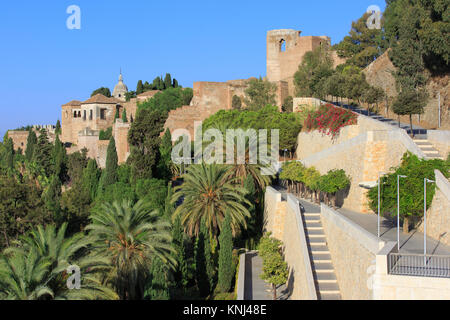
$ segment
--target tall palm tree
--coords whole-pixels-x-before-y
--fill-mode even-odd
[[[47,259],[41,257],[35,248],[28,251],[22,250],[5,254],[0,257],[0,299],[17,300],[35,300],[54,295],[52,291],[46,284],[50,263]]]
[[[94,211],[90,216],[92,223],[85,228],[91,231],[90,235],[94,244],[97,254],[108,258],[112,264],[112,268],[108,276],[108,280],[112,281],[114,288],[121,299],[142,299],[144,294],[144,286],[151,264],[156,256],[168,265],[173,267],[176,263],[171,254],[175,252],[171,244],[170,224],[161,217],[158,211],[151,211],[148,203],[141,200],[133,206],[130,201],[116,202],[112,204],[106,203],[98,210]]]
[[[207,228],[216,237],[226,214],[227,210],[231,217],[233,234],[237,233],[241,227],[247,228],[246,218],[251,216],[245,205],[250,205],[249,201],[245,198],[247,191],[243,187],[236,183],[237,179],[230,176],[228,170],[229,166],[203,163],[200,165],[191,165],[186,174],[182,176],[184,180],[183,184],[174,188],[175,193],[172,198],[172,202],[175,203],[182,199],[182,203],[175,211],[173,218],[179,215],[186,230],[190,235],[198,235],[201,221],[204,217]]]
[[[63,224],[59,230],[52,226],[43,227],[39,226],[15,242],[13,246],[5,249],[0,261],[0,276],[4,281],[0,281],[0,292],[12,299],[67,299],[71,300],[92,299],[117,299],[117,295],[113,291],[102,284],[98,276],[98,272],[108,270],[108,260],[92,256],[87,254],[88,240],[82,233],[65,239],[67,224]],[[76,265],[80,268],[81,276],[81,288],[72,290],[67,287],[66,281],[68,277],[66,270],[70,265]]]
[[[233,147],[234,159],[234,163],[230,165],[229,172],[232,177],[236,177],[241,184],[243,186],[247,176],[252,176],[254,183],[258,190],[263,191],[270,183],[273,175],[263,175],[262,172],[263,168],[270,169],[270,164],[267,160],[260,159],[254,164],[250,163],[250,151],[256,154],[258,150],[257,145],[259,140],[255,137],[245,137],[245,156],[244,161],[238,161],[237,147]],[[227,161],[226,158],[227,151],[226,144],[227,143],[226,138],[227,124],[216,121],[210,125],[211,128],[219,130],[224,138],[223,145],[224,162]],[[211,143],[207,141],[203,141],[203,150]],[[234,140],[235,146],[238,140],[235,136]],[[259,146],[261,149],[261,140]]]

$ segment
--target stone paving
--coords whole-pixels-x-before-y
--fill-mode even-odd
[[[262,259],[257,254],[257,252],[247,253],[246,261],[245,276],[245,285],[244,300],[273,300],[272,286],[260,278],[260,274],[262,273]],[[277,288],[277,300],[285,300],[288,298],[287,294],[287,290],[284,285]]]

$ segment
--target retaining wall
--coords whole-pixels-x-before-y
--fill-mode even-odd
[[[372,299],[372,276],[375,271],[376,265],[376,255],[384,245],[385,243],[355,223],[334,210],[323,204],[321,206],[321,219],[336,275],[343,300],[368,300]]]

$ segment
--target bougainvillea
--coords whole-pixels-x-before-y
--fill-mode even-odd
[[[330,135],[334,138],[340,131],[343,127],[357,124],[357,114],[351,111],[341,108],[335,106],[331,104],[327,104],[321,106],[315,113],[309,114],[305,122],[305,126],[308,131],[317,130],[325,134]]]

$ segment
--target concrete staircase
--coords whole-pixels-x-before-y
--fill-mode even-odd
[[[320,213],[303,213],[304,226],[307,240],[313,274],[317,291],[318,300],[341,300],[341,296],[330,254],[326,241],[326,237],[322,225],[320,218]]]
[[[417,138],[413,139],[413,140],[418,147],[422,150],[426,157],[426,159],[440,159],[444,160],[443,156],[439,154],[439,153],[428,140],[424,137]]]

